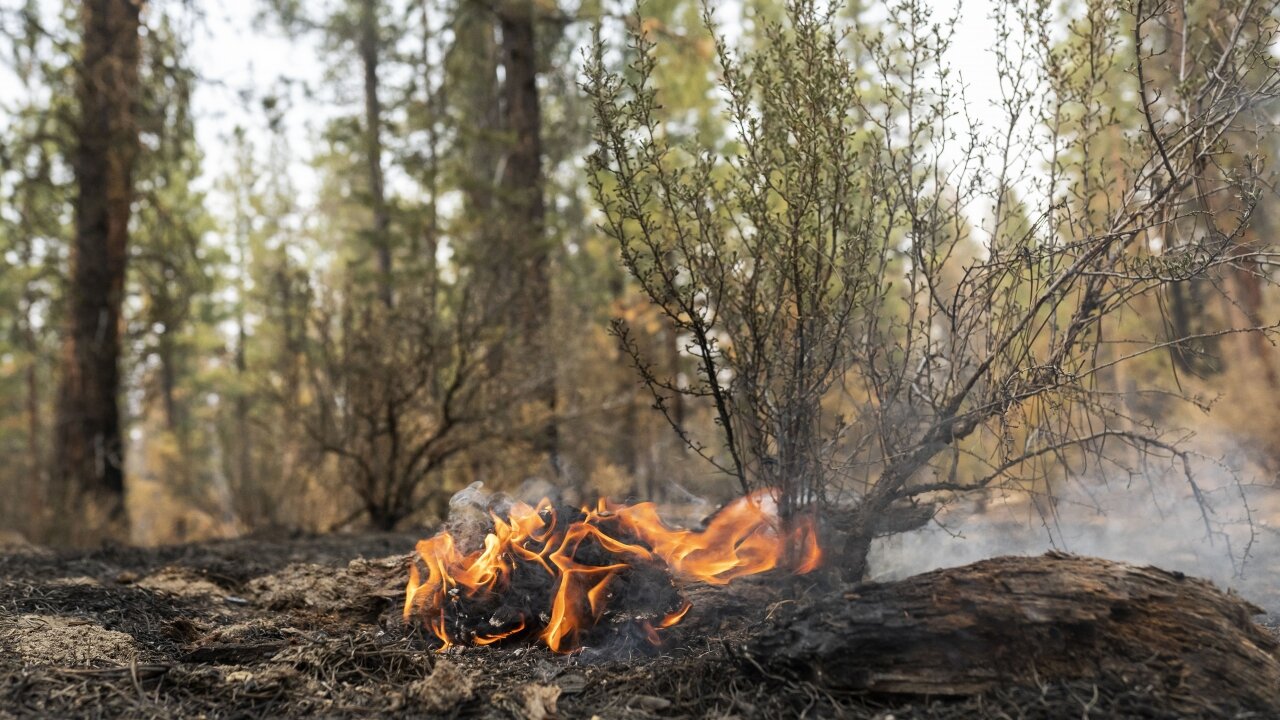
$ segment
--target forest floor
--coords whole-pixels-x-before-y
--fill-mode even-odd
[[[246,539],[150,549],[111,548],[89,553],[58,553],[32,547],[0,553],[0,718],[35,717],[317,717],[640,718],[1076,718],[1280,717],[1268,696],[1224,684],[1201,667],[1195,646],[1128,654],[1120,665],[1089,654],[1103,652],[1074,634],[1094,619],[1056,621],[1042,641],[1060,648],[1029,646],[1032,657],[1013,657],[1023,670],[997,674],[969,691],[937,696],[906,686],[892,693],[856,681],[838,636],[866,619],[866,608],[891,607],[898,595],[970,612],[983,602],[944,570],[914,584],[837,587],[760,576],[723,588],[689,588],[694,609],[668,636],[662,650],[622,657],[586,651],[563,656],[529,645],[431,651],[432,643],[400,620],[407,555],[415,535],[374,534],[283,539]],[[1139,643],[1169,643],[1164,634],[1211,632],[1233,653],[1244,647],[1267,673],[1278,669],[1274,614],[1248,618],[1260,609],[1189,580],[1204,606],[1175,620],[1190,627],[1158,628],[1136,617],[1181,593],[1182,576],[1145,569],[1157,590],[1144,596],[1121,584],[1102,620],[1135,626]],[[994,562],[981,571],[1008,588],[1005,578],[1072,572],[1130,573],[1127,567],[1053,555]],[[887,653],[903,651],[893,633],[934,645],[900,609],[876,615],[872,625],[886,627]],[[973,627],[939,611],[954,637],[973,637]],[[821,637],[803,629],[815,621],[837,630]],[[1099,585],[1084,575],[1072,585],[1092,594]],[[762,640],[794,637],[780,654]],[[1070,669],[1052,657],[1064,649],[1074,658]],[[968,664],[967,649],[943,662]],[[953,600],[928,599],[950,586]],[[1116,630],[1099,627],[1092,637],[1114,636]]]

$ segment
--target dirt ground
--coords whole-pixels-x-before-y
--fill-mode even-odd
[[[278,717],[571,718],[896,718],[1186,718],[1140,668],[1084,680],[1044,678],[1032,683],[1008,684],[966,697],[877,696],[834,690],[842,684],[773,676],[740,650],[755,634],[766,632],[775,616],[801,614],[812,596],[833,590],[771,577],[753,578],[727,588],[690,588],[694,609],[659,651],[552,653],[536,646],[456,648],[443,655],[432,651],[432,642],[399,619],[407,555],[417,536],[382,534],[226,541],[146,550],[117,548],[73,555],[29,547],[0,550],[0,719],[25,717],[236,718]],[[1280,718],[1280,709],[1240,707],[1228,697],[1207,702],[1203,717]]]

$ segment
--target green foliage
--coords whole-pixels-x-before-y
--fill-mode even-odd
[[[0,125],[0,197],[7,199],[0,206],[0,303],[11,311],[0,315],[0,450],[10,458],[12,475],[28,479],[26,483],[0,482],[0,522],[27,532],[37,532],[44,513],[42,505],[51,461],[52,392],[59,342],[70,217],[71,173],[66,159],[74,141],[71,128],[73,66],[68,52],[75,47],[58,17],[45,18],[38,3],[29,0],[21,7],[19,30],[12,38],[10,64],[21,91],[0,106],[8,121]],[[51,20],[60,24],[45,26]]]

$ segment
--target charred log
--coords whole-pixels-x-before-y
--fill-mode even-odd
[[[1126,683],[1149,683],[1185,712],[1195,714],[1226,697],[1245,708],[1271,711],[1280,706],[1280,662],[1277,639],[1251,620],[1260,609],[1203,581],[1151,567],[1138,567],[1097,559],[1052,553],[1039,557],[1005,557],[921,575],[897,582],[856,586],[847,591],[780,606],[768,625],[744,646],[741,659],[753,671],[775,679],[809,681],[834,691],[876,694],[973,695],[1011,684],[1034,686],[1047,681],[1104,681],[1122,677]]]

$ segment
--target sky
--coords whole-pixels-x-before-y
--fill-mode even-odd
[[[234,163],[230,139],[237,126],[245,127],[264,153],[266,148],[265,120],[259,104],[260,97],[273,89],[281,78],[297,81],[298,85],[318,89],[323,85],[323,63],[314,37],[306,35],[290,38],[274,23],[261,17],[264,0],[223,0],[205,3],[205,17],[201,27],[195,31],[190,51],[192,64],[204,78],[193,98],[199,146],[205,151],[205,171],[208,179],[230,174]],[[296,185],[305,195],[314,192],[315,181],[305,166],[311,146],[332,110],[325,102],[303,100],[298,92],[300,103],[285,118],[290,146],[298,156],[293,174]]]

